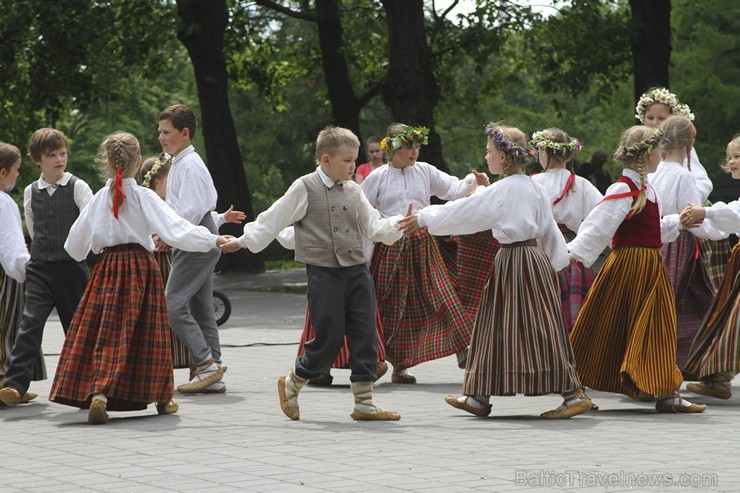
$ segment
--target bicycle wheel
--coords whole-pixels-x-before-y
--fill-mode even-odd
[[[232,308],[231,303],[227,296],[222,292],[215,290],[213,292],[213,306],[215,314],[217,325],[220,326],[228,320],[230,316]]]

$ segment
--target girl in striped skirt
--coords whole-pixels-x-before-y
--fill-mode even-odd
[[[614,156],[624,167],[622,176],[608,189],[604,200],[595,207],[582,224],[577,237],[567,245],[572,258],[590,267],[611,240],[613,250],[600,271],[585,300],[570,336],[583,385],[598,390],[624,394],[636,399],[641,392],[659,397],[656,406],[657,412],[702,413],[707,406],[689,403],[677,393],[682,381],[682,375],[675,362],[676,348],[675,299],[659,249],[664,241],[673,241],[678,236],[679,220],[677,215],[661,217],[656,193],[646,182],[647,173],[655,170],[661,157],[658,147],[663,131],[642,126],[635,126],[624,132]]]
[[[440,206],[429,206],[399,223],[408,234],[424,226],[433,234],[467,234],[490,229],[500,244],[489,281],[484,290],[473,331],[462,396],[445,396],[447,404],[479,416],[487,416],[491,411],[490,396],[537,395],[560,393],[565,400],[559,408],[541,414],[546,418],[569,418],[591,409],[591,401],[583,392],[561,312],[556,273],[569,265],[565,242],[552,215],[551,200],[545,189],[524,175],[523,168],[532,153],[526,148],[527,140],[521,130],[490,123],[486,128],[488,139],[486,158],[491,172],[503,178],[469,197]]]
[[[680,231],[677,241],[664,244],[662,248],[662,254],[676,299],[677,319],[677,365],[682,371],[693,340],[712,302],[714,293],[704,259],[700,254],[701,246],[699,238],[709,238],[716,241],[727,237],[727,234],[718,231],[708,222],[698,227]],[[662,147],[665,154],[655,173],[648,175],[648,180],[659,197],[662,215],[679,214],[689,203],[700,204],[700,196],[691,172],[683,168],[682,164],[690,153],[696,131],[690,119],[682,115],[671,115],[661,124],[666,142]],[[685,373],[683,378],[696,379]]]
[[[129,133],[116,133],[105,139],[99,150],[99,161],[113,178],[97,193],[72,226],[64,249],[79,262],[92,251],[100,256],[67,334],[50,394],[50,401],[89,410],[88,422],[103,425],[108,419],[107,410],[127,411],[144,409],[154,401],[159,414],[171,414],[179,409],[173,399],[173,369],[170,343],[171,339],[161,274],[152,254],[154,247],[152,235],[157,234],[168,244],[189,251],[207,251],[226,242],[227,238],[213,235],[204,227],[195,226],[181,218],[152,191],[137,185],[134,178],[141,164],[140,148],[137,139]]]
[[[686,369],[700,378],[701,382],[688,384],[687,389],[695,393],[716,398],[729,399],[731,395],[731,382],[740,369],[740,242],[734,246],[723,281],[706,317],[694,340],[686,362]],[[740,235],[740,202],[736,200],[727,204],[720,202],[706,208],[691,204],[681,213],[681,220],[685,227],[692,228],[706,219],[719,229]],[[733,179],[740,180],[740,134],[728,144],[726,169],[732,174]]]
[[[545,188],[551,199],[553,215],[566,242],[573,241],[583,220],[603,197],[597,188],[588,180],[567,169],[566,165],[581,148],[581,143],[556,127],[533,133],[530,145],[535,147],[538,152],[540,164],[544,172],[532,175],[532,179]],[[567,268],[558,274],[562,312],[564,317],[567,331],[571,331],[587,293],[594,279],[593,270],[579,262],[574,262]]]
[[[423,362],[464,352],[469,344],[472,320],[462,304],[447,270],[436,242],[427,231],[420,231],[405,236],[392,245],[376,244],[370,268],[374,281],[385,340],[388,360],[394,365],[392,377],[393,383],[415,383],[417,379],[406,370]],[[380,146],[392,156],[389,164],[380,167],[367,176],[361,186],[367,198],[383,218],[406,214],[410,204],[414,210],[429,206],[432,194],[444,200],[452,200],[467,196],[475,190],[476,184],[486,185],[489,181],[485,175],[474,171],[461,180],[447,174],[427,163],[417,162],[420,146],[427,143],[427,129],[411,127],[398,123],[390,126]]]
[[[21,320],[24,301],[23,283],[25,279],[26,264],[30,257],[24,239],[18,206],[5,190],[10,190],[15,186],[22,160],[20,151],[14,146],[0,141],[0,225],[0,292],[0,386],[10,363],[10,355]],[[33,380],[41,380],[47,378],[42,352],[34,368]],[[20,399],[25,402],[35,397],[35,393],[27,393]]]

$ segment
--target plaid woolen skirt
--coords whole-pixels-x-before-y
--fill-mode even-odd
[[[713,295],[717,293],[724,278],[726,265],[727,266],[733,249],[729,239],[714,241],[703,238],[700,239],[702,255],[712,289]],[[711,201],[707,200],[702,203],[702,207],[708,207],[712,205]]]
[[[171,337],[171,344],[173,365],[175,369],[185,368],[189,368],[190,363],[188,350],[184,343],[178,338],[174,331],[170,329]],[[155,252],[154,256],[159,267],[164,287],[166,286],[171,268],[172,258],[172,254],[169,252]]]
[[[492,235],[491,229],[473,234],[456,236],[457,248],[457,266],[457,276],[455,280],[455,287],[461,302],[466,310],[471,321],[475,321],[480,306],[484,288],[489,280],[495,257],[499,249],[499,243]]]
[[[619,247],[612,251],[590,289],[570,336],[580,378],[584,386],[597,390],[624,394],[636,399],[640,391],[653,395],[664,396],[670,395],[679,388],[682,382],[682,375],[675,362],[676,346],[676,327],[675,300],[659,248]]]
[[[556,275],[545,253],[532,240],[511,245],[502,244],[496,256],[489,283],[485,287],[472,338],[463,387],[463,395],[507,396],[522,393],[528,395],[540,395],[574,390],[581,386],[570,343],[561,314]]]
[[[304,327],[299,344],[297,357],[301,357],[305,353],[304,348],[305,343],[314,339],[315,335],[311,322],[307,306]],[[340,369],[349,369],[349,347],[345,336],[344,344],[334,361],[333,368]],[[376,304],[376,328],[378,339],[378,362],[385,361],[385,347],[381,322],[379,312]]]
[[[677,340],[676,362],[679,368],[683,368],[691,346],[701,324],[711,305],[714,296],[708,274],[701,255],[701,243],[696,237],[686,230],[682,230],[674,243],[663,244],[662,253],[672,287],[675,295],[677,324],[676,340]]]
[[[448,356],[456,353],[468,346],[473,323],[461,302],[446,269],[436,242],[426,231],[417,234],[404,236],[392,245],[376,244],[370,269],[375,283],[378,306],[380,312],[385,341],[387,359],[398,369],[412,367],[423,362]]]
[[[558,279],[560,290],[561,307],[567,331],[571,332],[590,287],[593,283],[594,279],[594,273],[592,268],[586,267],[579,262],[573,262],[563,271],[558,274]],[[566,243],[570,242],[576,237],[575,233],[569,230],[565,231],[561,228]]]
[[[25,300],[24,285],[16,281],[5,273],[0,266],[0,381],[5,376],[10,364],[11,354],[22,318]],[[32,381],[43,380],[47,378],[46,368],[44,358],[43,351],[40,351],[34,366]]]
[[[107,410],[124,411],[145,409],[152,402],[168,402],[173,394],[173,370],[170,343],[171,338],[161,274],[152,254],[138,245],[128,244],[106,248],[96,264],[92,276],[74,316],[63,347],[50,395],[51,401],[84,409],[89,408],[91,397],[96,394],[105,394],[108,400]]]
[[[704,378],[720,372],[740,372],[740,242],[734,248],[718,293],[713,302],[707,315],[694,340],[686,362],[686,370],[699,378]]]

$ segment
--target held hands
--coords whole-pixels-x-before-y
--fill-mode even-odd
[[[681,212],[680,217],[681,223],[684,229],[690,229],[688,228],[698,227],[703,221],[705,217],[705,210],[703,207],[693,204],[689,203],[687,207]]]
[[[416,232],[420,230],[418,223],[418,215],[412,213],[413,209],[413,204],[410,203],[408,208],[407,215],[398,222],[398,226],[401,231],[405,234],[411,234]]]
[[[165,253],[171,251],[171,247],[162,241],[160,237],[157,235],[153,235],[152,238],[154,242],[156,250],[159,252],[163,252]]]
[[[224,218],[227,223],[234,223],[241,224],[245,220],[246,216],[245,212],[239,211],[235,211],[233,205],[229,205],[231,206],[224,212]]]
[[[471,170],[474,175],[476,179],[476,184],[480,186],[488,186],[490,185],[490,181],[488,175],[484,173],[481,173],[475,170]]]
[[[217,246],[225,253],[230,253],[238,250],[242,248],[237,241],[236,237],[229,235],[219,235],[217,242]]]

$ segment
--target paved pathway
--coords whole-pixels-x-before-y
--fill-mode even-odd
[[[306,277],[301,270],[250,276],[232,274],[216,277],[216,285],[230,296],[235,312],[221,330],[228,394],[177,398],[182,409],[176,415],[157,416],[155,409],[131,413],[114,413],[106,426],[88,426],[85,412],[50,403],[47,398],[51,381],[35,382],[31,389],[41,394],[35,402],[15,408],[0,408],[1,460],[0,491],[203,492],[486,492],[740,491],[740,389],[736,380],[735,397],[728,401],[696,398],[711,405],[704,415],[656,415],[651,405],[614,395],[590,392],[602,410],[565,421],[543,421],[538,414],[560,404],[557,396],[496,398],[490,418],[474,418],[443,403],[443,395],[461,391],[462,374],[451,357],[421,365],[413,371],[420,383],[409,386],[393,385],[387,375],[376,384],[376,403],[403,413],[397,423],[364,423],[351,421],[352,400],[347,371],[334,371],[336,385],[327,389],[308,387],[300,396],[302,421],[290,422],[279,409],[275,381],[292,365],[304,317],[305,295],[288,292],[256,292],[256,288],[293,290]],[[62,340],[61,326],[55,318],[47,325],[45,343],[49,373],[53,374]],[[187,370],[175,370],[176,385],[187,381]]]

